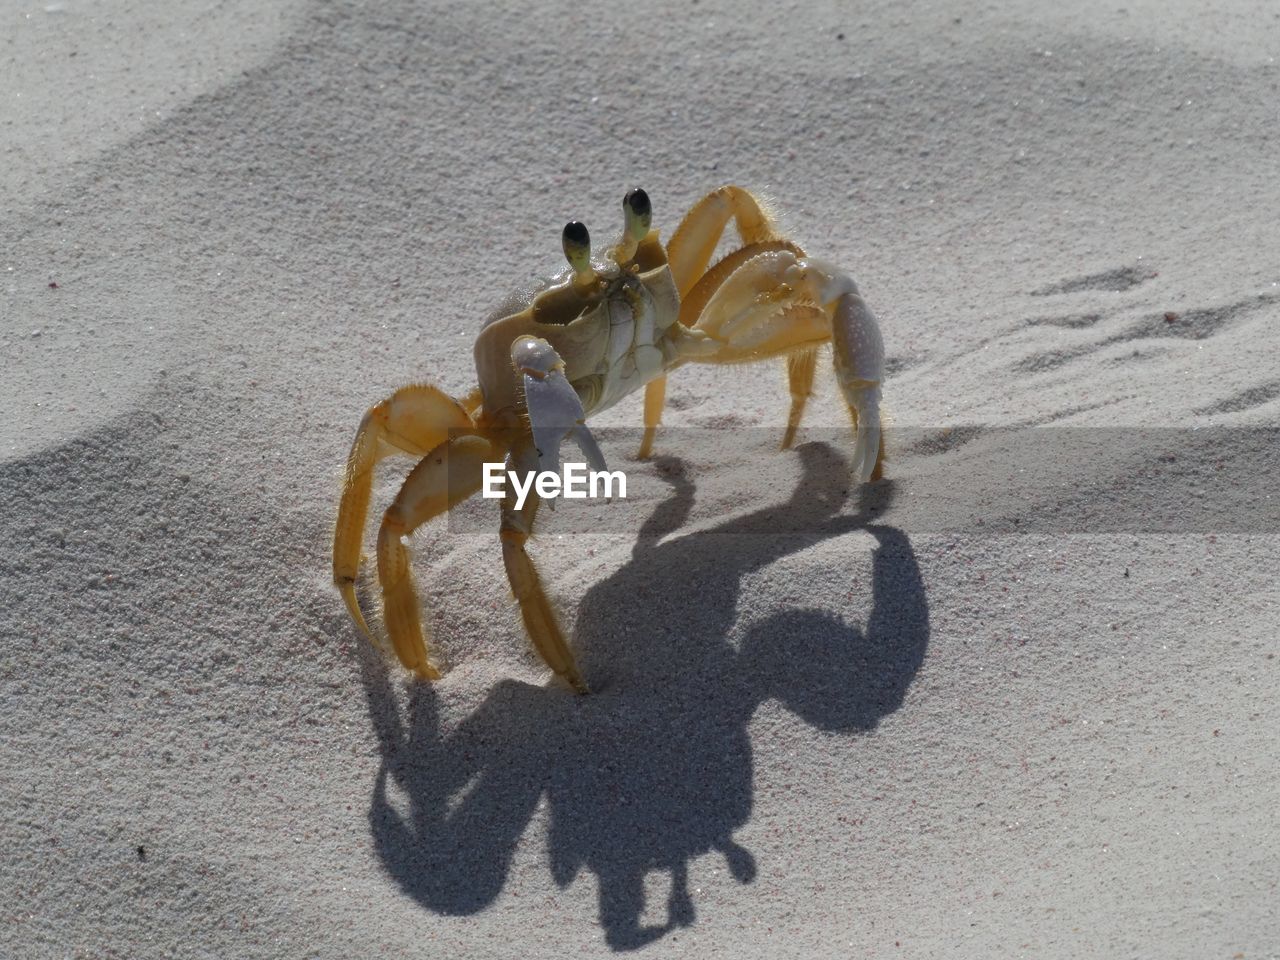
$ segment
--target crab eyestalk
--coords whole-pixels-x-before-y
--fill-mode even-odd
[[[593,286],[597,278],[590,259],[590,235],[585,225],[577,221],[570,221],[564,228],[562,235],[562,249],[574,273],[573,282],[580,290]]]
[[[621,239],[611,254],[611,258],[620,265],[628,263],[632,260],[639,244],[650,232],[652,213],[650,201],[644,189],[636,188],[627,193],[623,200],[624,220],[624,231]]]

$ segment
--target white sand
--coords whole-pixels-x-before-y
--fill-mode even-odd
[[[980,476],[993,440],[946,425],[1227,426],[1274,424],[1280,412],[1278,140],[1280,18],[1264,0],[1238,0],[1213,13],[1156,2],[994,5],[685,2],[653,9],[575,4],[121,3],[20,3],[0,14],[0,354],[6,415],[0,431],[0,956],[556,957],[638,948],[649,957],[1275,957],[1280,947],[1276,525],[1154,534],[1062,527],[1016,536],[893,521],[865,531],[840,502],[838,446],[773,453],[787,399],[779,370],[687,369],[673,379],[664,451],[684,460],[683,478],[629,460],[630,440],[605,444],[609,458],[672,497],[655,517],[670,533],[636,547],[647,504],[626,533],[556,537],[559,512],[535,549],[598,693],[578,700],[552,684],[521,633],[492,535],[428,529],[416,538],[416,562],[447,677],[416,689],[358,639],[329,581],[329,541],[343,461],[362,410],[399,384],[426,377],[459,394],[473,385],[470,342],[489,305],[555,253],[566,218],[611,232],[624,188],[645,185],[666,231],[703,191],[729,181],[769,192],[808,249],[849,266],[880,315],[894,371],[885,390],[899,425],[933,430],[893,465],[898,479]],[[1112,482],[1156,460],[1144,452],[1065,465],[1063,474]],[[729,463],[686,439],[679,426],[747,431]],[[728,536],[764,508],[808,537]],[[844,423],[828,380],[808,419],[811,440]],[[605,424],[638,424],[638,398],[608,413]],[[970,493],[1001,513],[1000,478]],[[378,503],[393,496],[401,464],[379,474]],[[1233,433],[1237,460],[1260,452]]]

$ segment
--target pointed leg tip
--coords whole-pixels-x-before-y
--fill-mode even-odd
[[[636,460],[647,460],[652,456],[653,448],[656,438],[657,426],[647,426],[644,429],[640,446],[636,455]]]
[[[354,580],[350,578],[344,578],[336,581],[336,585],[353,620],[362,633],[368,638],[372,640],[372,635],[359,607],[355,591]]]
[[[439,669],[429,663],[424,663],[415,668],[414,673],[419,679],[430,682],[438,681],[442,678],[442,674]]]

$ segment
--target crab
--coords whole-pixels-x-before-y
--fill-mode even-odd
[[[346,465],[333,548],[333,578],[356,625],[372,639],[356,595],[356,582],[375,466],[384,457],[403,453],[418,459],[382,520],[377,539],[377,571],[385,632],[401,664],[425,681],[442,675],[430,659],[406,540],[416,528],[481,490],[485,463],[501,462],[516,477],[556,467],[561,445],[571,437],[596,470],[605,470],[605,460],[585,421],[643,387],[644,431],[638,458],[650,457],[665,402],[666,376],[685,363],[741,363],[785,356],[792,402],[781,448],[791,447],[813,387],[818,348],[831,341],[836,378],[852,419],[856,439],[850,469],[855,483],[880,479],[884,457],[880,404],[884,359],[881,331],[852,278],[837,266],[811,257],[780,233],[761,200],[743,188],[727,185],[708,194],[691,208],[665,246],[651,225],[651,203],[644,190],[632,189],[623,199],[623,234],[602,258],[593,258],[587,228],[574,220],[561,234],[568,268],[508,302],[484,323],[474,347],[479,387],[459,400],[426,383],[404,386],[365,412]],[[519,505],[509,486],[501,508],[500,537],[505,570],[533,645],[551,670],[577,693],[588,691],[526,547],[541,500],[533,491]],[[712,266],[711,260],[731,219],[742,242]]]

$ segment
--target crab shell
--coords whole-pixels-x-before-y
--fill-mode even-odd
[[[475,343],[475,361],[485,411],[494,418],[522,406],[521,379],[512,366],[512,347],[522,336],[547,340],[564,362],[564,375],[579,393],[586,416],[605,409],[663,373],[668,362],[657,344],[679,317],[680,299],[656,230],[652,230],[639,244],[632,262],[623,268],[610,261],[595,261],[596,281],[581,287],[567,271],[509,300],[486,322]]]

